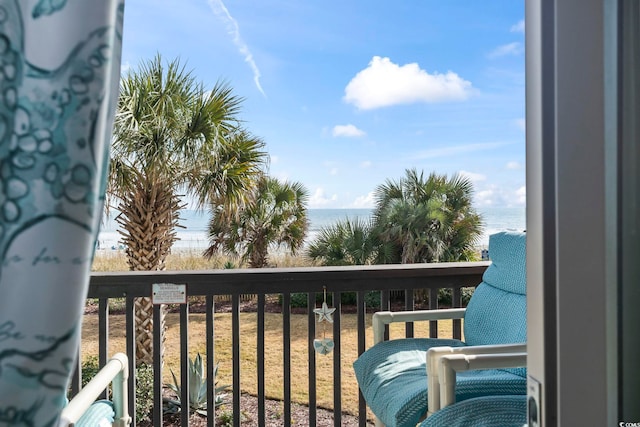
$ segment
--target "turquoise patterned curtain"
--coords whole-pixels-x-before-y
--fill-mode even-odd
[[[95,241],[101,217],[112,125],[118,91],[123,3],[117,0],[0,0],[0,425],[49,426],[57,424],[74,364]]]

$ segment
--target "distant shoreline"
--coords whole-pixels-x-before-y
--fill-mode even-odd
[[[483,216],[484,229],[477,245],[479,251],[488,247],[489,235],[499,231],[512,230],[526,230],[526,213],[524,207],[485,207],[476,209]],[[201,213],[191,210],[182,210],[181,215],[181,223],[185,228],[177,229],[177,235],[180,239],[174,245],[173,250],[182,252],[203,252],[208,246],[208,237],[207,230],[209,218],[207,212]],[[368,219],[371,215],[372,209],[309,209],[308,214],[310,225],[308,234],[304,244],[307,245],[317,237],[321,229],[334,224],[339,220],[361,218]],[[117,213],[113,212],[108,219],[104,219],[99,236],[99,251],[115,252],[125,249],[120,242],[121,237],[118,231],[118,226],[114,219]]]

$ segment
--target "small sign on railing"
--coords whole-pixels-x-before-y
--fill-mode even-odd
[[[152,293],[152,304],[186,304],[187,301],[186,284],[155,283],[157,284],[153,284]]]

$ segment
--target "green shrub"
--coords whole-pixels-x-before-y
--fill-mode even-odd
[[[356,305],[357,303],[357,293],[355,292],[343,292],[341,295],[341,304],[346,305]],[[329,299],[329,294],[328,296],[328,301]]]
[[[81,381],[82,387],[85,387],[88,382],[98,373],[99,369],[99,364],[97,356],[88,356],[86,361],[82,363],[82,379]]]
[[[305,293],[292,293],[291,295],[290,302],[290,306],[293,308],[307,307],[308,295]],[[279,298],[280,304],[282,304],[282,295],[280,295]]]
[[[218,422],[220,427],[231,427],[233,424],[233,412],[228,410],[225,410],[218,414]]]
[[[377,309],[380,307],[381,299],[379,291],[368,291],[365,296],[365,303],[367,308],[372,308]],[[291,308],[306,308],[308,300],[308,293],[291,293]],[[452,306],[452,290],[447,288],[438,289],[438,306]],[[356,305],[357,301],[357,292],[343,292],[341,295],[341,303],[344,305]],[[461,289],[462,306],[466,306],[469,301],[474,290],[474,287],[466,287]],[[429,289],[416,289],[415,296],[417,301],[428,301]],[[324,297],[322,292],[316,292],[316,304],[318,305],[323,302]],[[327,293],[327,305],[333,306],[333,293]],[[282,294],[279,298],[280,305],[282,303]]]
[[[146,364],[141,364],[136,367],[136,418],[137,422],[150,420],[151,411],[154,403],[153,398],[153,369],[152,365]]]
[[[441,306],[451,306],[452,304],[452,293],[451,289],[442,288],[438,290],[438,305]]]
[[[141,364],[136,369],[135,378],[136,376],[136,421],[145,421],[150,420],[150,414],[153,407],[153,369],[151,365]],[[99,372],[99,364],[97,356],[89,356],[82,364],[82,388]],[[108,390],[108,395],[110,395],[110,386]]]
[[[379,291],[369,291],[365,296],[365,301],[366,307],[374,308],[379,309],[381,304],[381,295]]]
[[[452,306],[452,290],[447,288],[438,290],[438,306]],[[471,287],[461,288],[461,298],[462,306],[466,306],[470,299],[473,294],[475,288]]]
[[[308,301],[308,293],[291,293],[291,308],[306,308]],[[380,307],[380,291],[370,291],[365,296],[365,302],[368,307]],[[357,305],[357,292],[343,292],[341,295],[341,305]],[[316,304],[321,304],[324,299],[324,294],[321,292],[316,292]],[[333,304],[333,293],[327,293],[327,304],[331,307]],[[279,295],[279,301],[282,305],[282,295]]]

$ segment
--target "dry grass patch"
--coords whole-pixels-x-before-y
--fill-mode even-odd
[[[293,402],[308,404],[308,375],[309,363],[307,314],[291,314],[291,389]],[[283,361],[282,314],[265,313],[265,385],[267,398],[283,399]],[[342,410],[357,415],[358,401],[358,390],[352,366],[353,361],[357,358],[357,320],[355,314],[343,314],[341,318],[341,338]],[[257,395],[257,315],[253,313],[240,313],[241,357],[241,387],[243,392]],[[219,384],[232,384],[232,329],[230,313],[217,313],[214,318],[216,361],[219,365]],[[316,354],[317,403],[319,407],[333,409],[333,353],[326,355]],[[180,357],[179,314],[171,312],[167,317],[167,334],[165,364],[163,382],[171,381],[170,369],[179,376],[179,361]],[[191,359],[198,353],[206,354],[206,327],[205,314],[189,314],[189,350]],[[85,315],[83,324],[82,353],[85,358],[98,353],[97,315]],[[125,350],[124,330],[125,326],[124,315],[111,315],[109,319],[109,354]],[[439,321],[439,337],[451,337],[452,321]],[[415,324],[415,336],[429,336],[427,321]],[[401,338],[404,334],[404,324],[393,324],[391,330],[391,338]],[[366,317],[366,342],[368,348],[372,343],[371,314]],[[316,338],[322,335],[322,324],[316,324]],[[332,336],[332,325],[327,325],[327,337]]]
[[[220,255],[212,257],[210,260],[203,258],[201,250],[177,250],[167,256],[166,265],[166,270],[171,271],[223,269],[228,262],[235,268],[246,267],[236,258]],[[92,271],[101,272],[129,271],[124,251],[120,250],[98,250],[92,265]],[[313,266],[314,262],[310,259],[300,255],[296,256],[283,253],[279,253],[270,255],[269,259],[271,267],[300,267]]]

